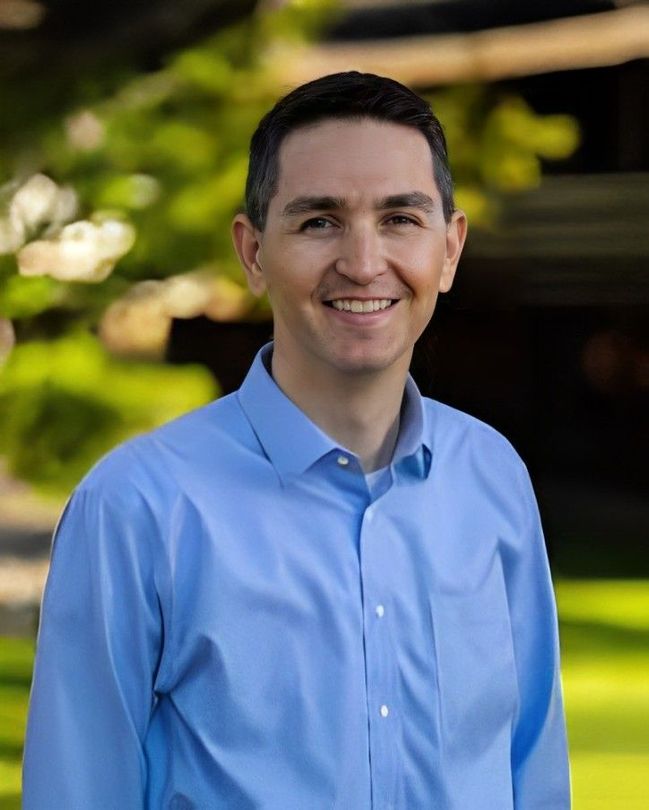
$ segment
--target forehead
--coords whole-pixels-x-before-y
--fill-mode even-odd
[[[279,202],[296,195],[317,193],[348,197],[385,196],[418,187],[434,196],[437,192],[429,144],[423,134],[414,128],[394,123],[369,119],[326,119],[326,120],[294,130],[282,142],[279,152],[279,174],[276,198]]]

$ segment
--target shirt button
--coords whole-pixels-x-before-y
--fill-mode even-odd
[[[337,459],[337,463],[341,466],[347,466],[349,463],[349,458],[343,455],[339,455]]]
[[[383,704],[380,708],[380,713],[383,718],[387,717],[389,713],[389,709],[387,705]]]
[[[376,614],[378,618],[382,618],[384,615],[385,610],[384,609],[384,605],[380,604],[376,606],[375,611]]]

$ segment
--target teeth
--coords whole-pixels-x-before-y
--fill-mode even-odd
[[[391,299],[376,299],[363,301],[356,299],[336,299],[331,302],[333,307],[339,311],[350,311],[354,313],[369,313],[380,310],[386,309],[391,303]]]

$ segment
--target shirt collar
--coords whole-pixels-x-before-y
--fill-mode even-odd
[[[267,361],[269,366],[273,343],[267,343],[258,353],[237,395],[241,406],[264,451],[284,483],[290,478],[303,473],[326,454],[336,451],[350,452],[338,444],[306,416],[284,393],[274,381],[266,366]],[[427,415],[421,395],[410,374],[406,382],[404,404],[402,409],[399,434],[393,458],[393,465],[402,466],[405,472],[423,478],[428,475],[432,453],[432,445],[427,427]]]

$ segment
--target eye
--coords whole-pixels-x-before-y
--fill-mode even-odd
[[[401,225],[419,225],[418,221],[412,217],[408,215],[402,214],[393,214],[388,217],[386,221],[387,224],[403,226]]]
[[[329,220],[324,217],[313,217],[300,225],[300,231],[317,230],[325,230],[335,226],[330,220]]]

